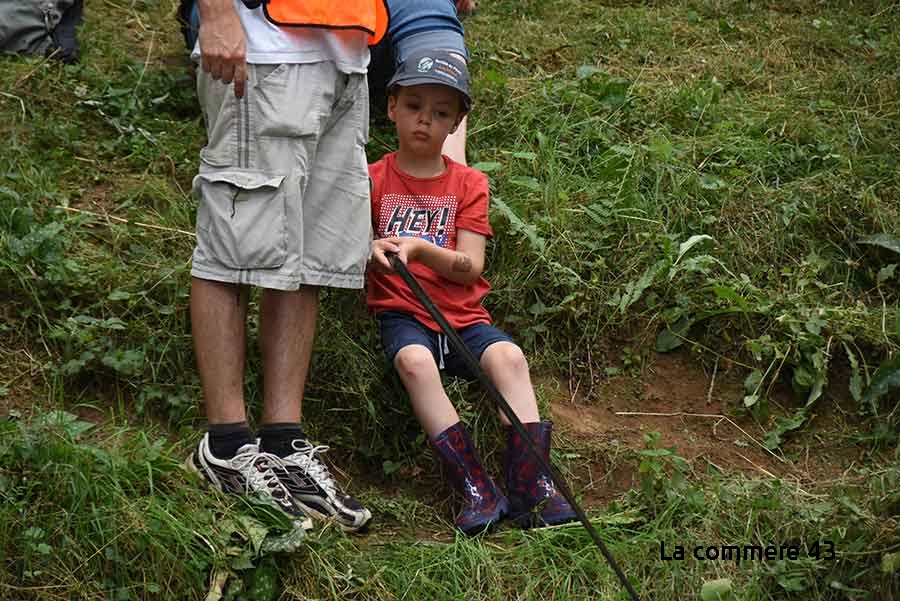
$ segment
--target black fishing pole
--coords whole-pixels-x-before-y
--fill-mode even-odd
[[[459,353],[469,370],[476,376],[519,435],[525,442],[530,452],[544,471],[550,475],[552,482],[572,507],[580,521],[613,570],[633,601],[639,601],[639,597],[617,563],[604,544],[583,510],[577,503],[573,494],[559,473],[550,461],[545,460],[526,431],[523,425],[506,400],[481,368],[477,360],[407,267],[399,258],[396,253],[386,253],[393,267],[439,326],[455,351]]]

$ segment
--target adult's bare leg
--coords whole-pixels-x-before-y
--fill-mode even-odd
[[[295,291],[264,290],[260,302],[260,344],[263,364],[264,392],[263,424],[284,423],[299,423],[302,411],[302,402],[315,333],[318,304],[318,287],[304,286]]]
[[[243,391],[245,352],[245,323],[249,289],[237,285],[192,278],[191,285],[190,311],[193,337],[198,369],[202,385],[208,424],[244,423],[247,419]]]
[[[453,160],[467,166],[466,155],[466,141],[467,123],[468,117],[465,115],[456,130],[446,138],[442,148],[442,153],[446,155]]]

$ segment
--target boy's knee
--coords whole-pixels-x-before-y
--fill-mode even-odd
[[[419,378],[428,373],[437,371],[436,363],[430,351],[424,346],[414,344],[406,346],[399,351],[394,359],[394,366],[403,381],[404,380]]]
[[[529,368],[527,360],[521,348],[515,344],[510,342],[499,342],[490,346],[485,352],[491,355],[490,360],[496,364],[499,368],[505,371],[523,374],[527,373]]]

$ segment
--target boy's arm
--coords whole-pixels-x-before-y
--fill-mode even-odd
[[[433,270],[445,278],[456,283],[466,285],[476,282],[483,272],[487,238],[484,235],[460,228],[457,232],[457,250],[445,249],[425,240],[415,237],[397,237],[378,240],[373,258],[383,266],[389,266],[387,259],[381,259],[384,252],[396,252],[403,263],[419,262]]]

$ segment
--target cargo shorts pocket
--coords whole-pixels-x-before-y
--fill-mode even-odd
[[[194,178],[193,192],[199,203],[197,218],[197,249],[201,256],[233,269],[280,268],[285,262],[287,254],[286,205],[285,176],[274,176],[261,173],[228,170],[201,173]]]

